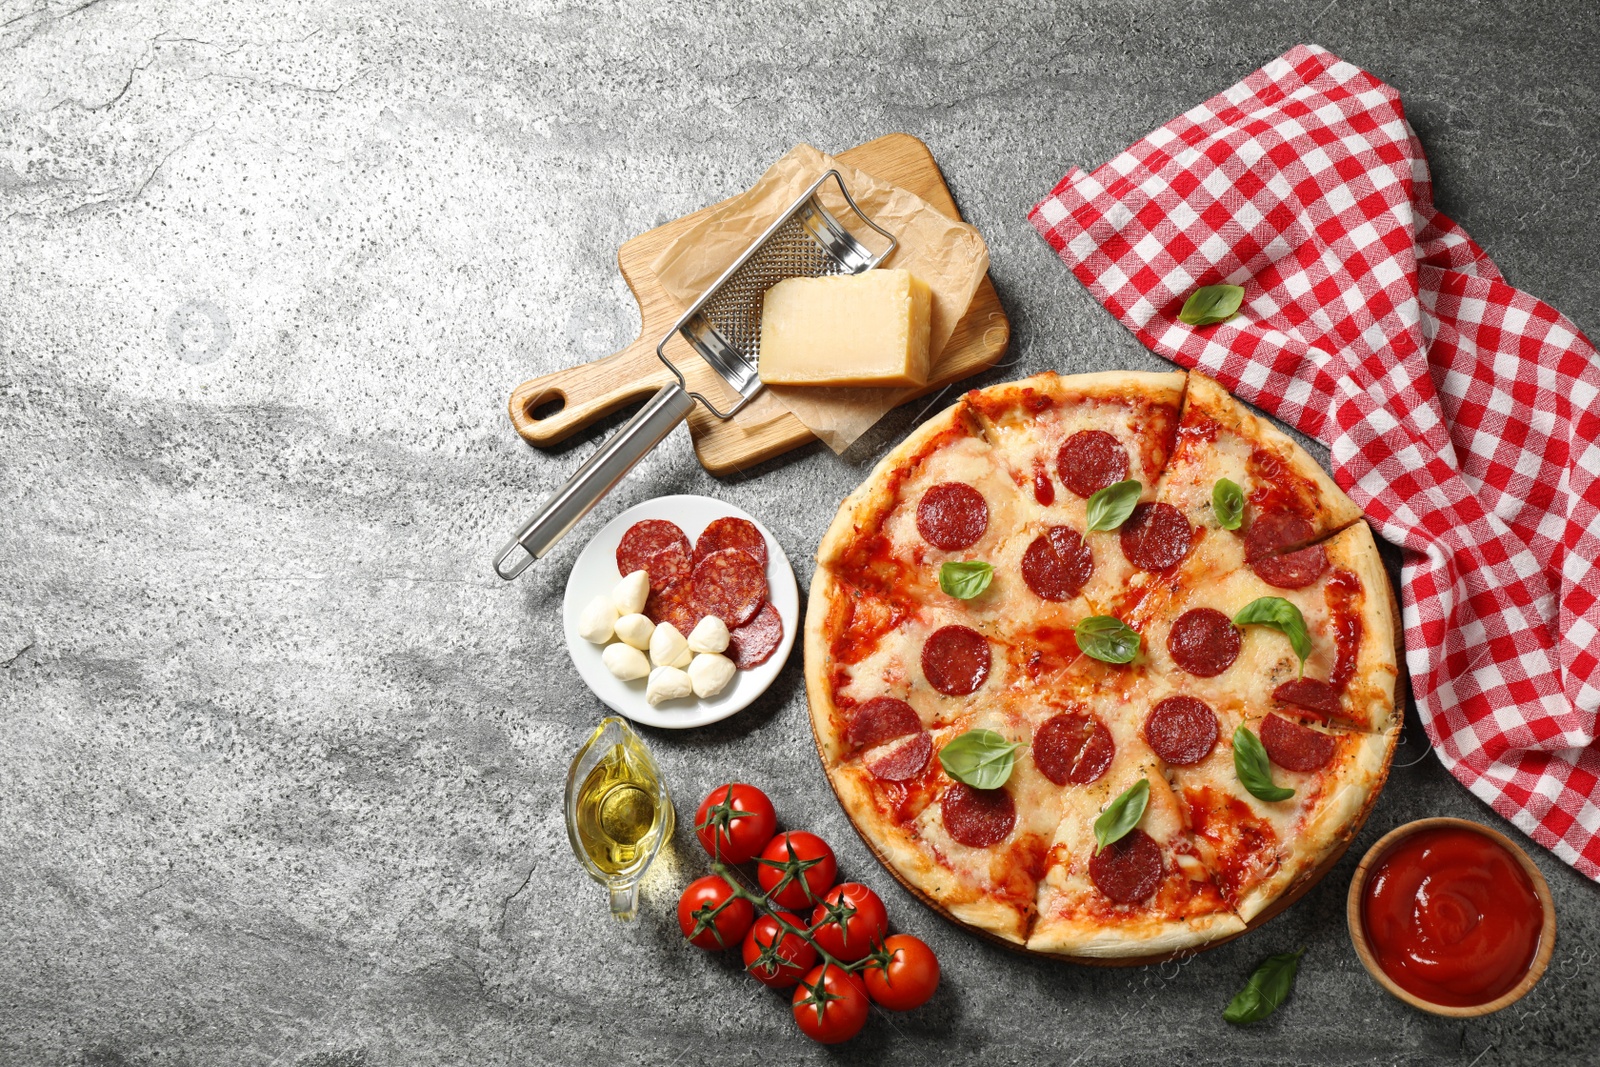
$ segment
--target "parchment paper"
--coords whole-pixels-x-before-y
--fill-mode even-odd
[[[938,376],[942,351],[987,271],[989,259],[983,239],[974,227],[949,219],[922,199],[802,143],[778,160],[751,188],[680,236],[659,255],[651,267],[667,293],[685,309],[699,298],[735,259],[820,176],[836,168],[863,212],[897,237],[900,246],[880,267],[907,269],[928,284],[932,293],[930,321],[931,376]],[[843,451],[882,416],[917,391],[910,388],[889,388],[768,386],[768,390],[836,453]],[[886,243],[855,217],[831,180],[822,189],[823,206],[875,251]]]

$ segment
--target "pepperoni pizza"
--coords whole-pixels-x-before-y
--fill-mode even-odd
[[[973,392],[917,430],[845,501],[819,549],[806,626],[806,679],[817,746],[837,796],[866,840],[902,881],[957,920],[1034,951],[1079,958],[1150,958],[1226,939],[1307,886],[1354,835],[1382,784],[1397,735],[1395,604],[1371,534],[1354,505],[1294,442],[1199,373],[1046,375]],[[1011,773],[994,789],[950,775],[940,754],[956,737],[981,729],[1015,746]],[[1149,789],[1137,825],[1102,845],[1094,825],[1115,799]],[[954,566],[984,582],[941,582]],[[1092,638],[1109,626],[1123,645]]]

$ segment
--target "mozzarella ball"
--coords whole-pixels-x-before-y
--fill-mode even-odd
[[[723,653],[728,646],[730,640],[728,628],[723,620],[715,616],[706,616],[696,625],[688,636],[688,648],[695,653]]]
[[[577,627],[579,635],[591,643],[604,644],[612,638],[618,615],[609,597],[601,595],[592,599],[580,614]]]
[[[652,664],[656,666],[676,666],[678,662],[688,650],[686,640],[672,623],[662,623],[656,627],[649,641],[649,651]]]
[[[614,628],[617,638],[636,649],[644,650],[649,648],[655,625],[643,614],[634,613],[624,615],[616,621]]]
[[[622,579],[613,589],[611,599],[619,616],[640,613],[645,605],[649,592],[649,574],[643,569],[632,572]]]
[[[602,662],[609,672],[619,679],[625,681],[630,681],[646,677],[650,671],[650,665],[646,656],[643,652],[625,643],[617,642],[609,645],[602,651]]]
[[[693,696],[694,688],[689,675],[683,670],[668,666],[657,666],[650,673],[646,689],[646,700],[653,707],[665,701]]]
[[[734,677],[736,669],[732,660],[725,656],[714,653],[703,653],[694,656],[693,661],[688,668],[687,674],[693,686],[694,693],[701,698],[710,698],[720,693]]]

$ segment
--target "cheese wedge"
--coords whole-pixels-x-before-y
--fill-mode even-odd
[[[879,269],[852,275],[785,279],[769,289],[764,298],[758,371],[763,383],[777,385],[888,386],[923,386],[929,378],[929,325],[931,298],[929,287],[905,270]]]

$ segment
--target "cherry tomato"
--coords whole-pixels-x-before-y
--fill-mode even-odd
[[[808,908],[821,898],[833,885],[837,870],[836,858],[830,846],[817,835],[804,831],[789,831],[772,838],[758,857],[757,877],[760,886],[772,903],[782,908],[795,909]]]
[[[873,1001],[887,1009],[898,1011],[911,1010],[923,1004],[933,995],[939,984],[940,970],[936,955],[923,941],[909,934],[897,934],[886,938],[882,951],[888,958],[871,962],[860,973]]]
[[[708,951],[716,951],[738,945],[750,928],[754,918],[754,908],[749,901],[735,896],[729,884],[720,876],[708,875],[691,882],[680,898],[677,913],[681,931],[691,944]]]
[[[708,854],[730,864],[743,864],[753,859],[776,833],[777,823],[775,811],[768,797],[758,788],[744,783],[733,783],[714,788],[699,806],[694,823],[696,835]]]
[[[755,922],[743,942],[743,959],[747,971],[764,985],[776,989],[790,989],[817,963],[817,954],[814,948],[797,934],[783,931],[773,916],[761,915]],[[795,929],[804,929],[804,923],[792,914],[780,912],[776,915]],[[770,946],[775,946],[772,952],[763,952]]]
[[[867,956],[875,946],[887,936],[887,916],[885,906],[873,890],[861,883],[842,883],[828,892],[811,915],[813,937],[822,949],[843,962],[853,962]]]
[[[795,990],[792,1001],[792,1010],[798,1026],[807,1036],[820,1043],[833,1044],[848,1040],[861,1031],[867,1019],[871,1002],[860,978],[833,965],[823,964],[812,970]]]

